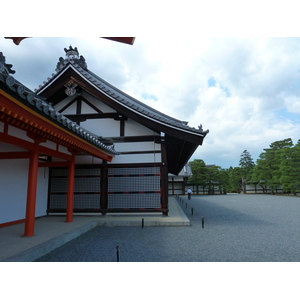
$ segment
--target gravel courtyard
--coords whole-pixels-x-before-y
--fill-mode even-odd
[[[119,262],[126,262],[300,262],[300,198],[291,196],[247,195],[229,194],[214,196],[192,196],[192,200],[188,200],[186,196],[181,197],[185,202],[180,204],[191,222],[191,227],[97,227],[53,251],[37,260],[41,262],[115,262],[117,258],[116,246],[119,246]],[[204,219],[204,228],[202,228],[202,215]],[[190,212],[193,207],[193,216]]]

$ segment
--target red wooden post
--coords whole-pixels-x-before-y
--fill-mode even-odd
[[[104,210],[108,208],[108,172],[107,161],[103,160],[101,172],[101,187],[100,192],[101,194],[100,207],[102,211],[102,214],[105,214]]]
[[[74,198],[74,191],[75,171],[75,156],[76,155],[72,154],[72,157],[70,161],[69,160],[68,173],[68,182],[67,201],[66,221],[67,222],[73,222],[73,218]]]
[[[162,204],[162,208],[166,210],[167,211],[163,212],[163,215],[168,215],[168,171],[167,164],[166,147],[164,134],[162,134],[161,137],[161,153],[162,157],[161,176],[161,190]]]
[[[25,231],[24,236],[26,237],[30,237],[34,236],[35,213],[36,207],[36,193],[37,189],[38,169],[38,158],[39,156],[38,145],[36,145],[34,150],[30,152],[29,168],[28,177],[27,201],[26,208]]]

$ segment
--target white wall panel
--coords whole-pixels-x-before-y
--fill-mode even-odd
[[[128,154],[126,155],[118,155],[113,159],[112,163],[125,163],[123,164],[130,163],[160,163],[161,161],[161,155],[159,154],[154,155],[152,154]]]
[[[148,135],[154,135],[155,133],[150,129],[134,121],[135,120],[128,119],[125,123],[125,136],[129,136]]]
[[[112,119],[91,119],[93,120],[88,120],[80,124],[82,127],[95,134],[99,136],[105,137],[118,136],[120,135],[120,122]]]
[[[26,207],[27,187],[28,170],[29,160],[27,159],[19,159],[17,160],[0,160],[0,223],[4,223],[19,220],[25,218]]]
[[[28,173],[29,159],[17,159],[13,160],[0,160],[0,224],[20,220],[25,218],[26,214],[27,189],[28,179]],[[38,173],[37,201],[36,204],[36,217],[42,216],[46,215],[47,203],[48,177],[48,168],[39,168]]]
[[[19,129],[13,126],[8,126],[8,134],[18,138],[20,138],[24,140],[32,142],[32,139],[27,136],[27,132],[24,130]]]
[[[90,95],[84,92],[82,94],[83,97],[100,110],[104,113],[111,112],[115,112],[117,111],[113,109],[102,102],[96,99]],[[82,111],[83,113],[87,113],[86,111]]]

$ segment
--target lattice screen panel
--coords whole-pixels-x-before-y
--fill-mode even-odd
[[[139,167],[137,168],[110,168],[108,171],[108,208],[160,208],[161,204],[160,189],[160,167]]]
[[[108,204],[109,208],[159,208],[161,203],[160,196],[160,194],[135,194],[131,193],[129,194],[110,194],[109,196],[109,200]]]
[[[78,209],[82,210],[87,209],[100,209],[100,179],[101,170],[93,168],[94,169],[75,169],[74,197],[74,209]],[[51,181],[50,185],[49,206],[49,210],[66,209],[67,195],[68,177],[68,169],[62,169],[53,168],[51,171]]]

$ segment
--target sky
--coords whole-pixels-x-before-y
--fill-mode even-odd
[[[0,50],[6,58],[6,63],[12,64],[15,71],[14,77],[33,90],[54,73],[59,57],[65,57],[64,48],[71,46],[78,48],[79,53],[85,57],[89,69],[102,78],[131,96],[168,115],[188,122],[189,126],[197,128],[201,123],[204,130],[209,129],[209,133],[190,159],[203,159],[206,164],[213,164],[226,168],[238,166],[241,153],[247,149],[255,162],[259,154],[273,142],[290,137],[296,143],[300,137],[300,38],[282,37],[265,38],[261,37],[198,37],[184,36],[179,39],[165,36],[137,36],[133,45],[128,45],[96,37],[60,37],[30,38],[23,40],[17,47],[11,40],[0,38]]]
[[[159,1],[116,0],[108,2],[87,0],[79,5],[72,5],[68,2],[54,0],[51,5],[38,8],[33,0],[5,3],[1,20],[6,26],[1,28],[2,36],[30,36],[35,38],[24,39],[17,47],[11,40],[0,38],[0,50],[6,58],[6,63],[12,64],[15,71],[14,77],[30,88],[35,89],[54,73],[59,57],[65,57],[64,47],[75,46],[85,58],[89,69],[116,87],[148,105],[170,116],[187,122],[192,127],[198,128],[201,123],[204,130],[209,129],[209,133],[190,159],[203,159],[206,164],[213,164],[226,168],[239,166],[240,154],[247,149],[255,162],[261,152],[275,141],[290,138],[296,143],[300,137],[300,45],[297,2],[290,0],[273,2],[271,7],[269,1],[240,1],[230,0],[192,1]],[[136,36],[133,46],[103,39],[98,36]]]

